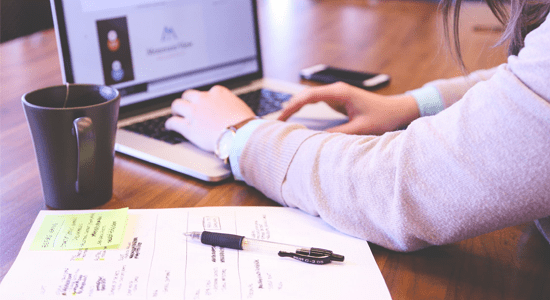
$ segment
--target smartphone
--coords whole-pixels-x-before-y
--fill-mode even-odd
[[[300,73],[300,78],[325,83],[333,83],[339,81],[345,82],[352,85],[369,90],[374,90],[382,87],[388,84],[390,80],[390,76],[386,74],[369,73],[343,69],[333,67],[322,64],[320,64],[301,70]]]

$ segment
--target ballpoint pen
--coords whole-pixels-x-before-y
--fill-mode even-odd
[[[240,250],[251,251],[257,251],[277,254],[281,257],[290,257],[303,262],[314,264],[327,264],[333,261],[344,262],[344,256],[336,254],[329,250],[318,248],[312,248],[296,246],[255,239],[252,239],[237,235],[222,233],[204,231],[202,232],[188,232],[183,234],[193,240],[197,240],[204,244]]]

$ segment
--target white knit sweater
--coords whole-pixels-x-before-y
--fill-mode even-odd
[[[381,136],[359,136],[312,131],[296,125],[273,121],[262,124],[255,130],[246,144],[239,162],[242,175],[246,182],[281,204],[299,208],[313,215],[318,215],[338,230],[367,240],[393,250],[410,251],[433,245],[450,243],[550,215],[550,21],[546,20],[540,27],[529,34],[519,55],[509,57],[508,62],[493,70],[476,72],[467,77],[436,81],[429,84],[439,91],[446,109],[434,116],[420,118],[410,124],[406,130],[387,133]]]

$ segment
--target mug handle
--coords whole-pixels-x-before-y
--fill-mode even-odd
[[[77,155],[78,159],[77,164],[77,179],[75,184],[77,193],[86,193],[91,192],[94,186],[95,160],[95,135],[92,120],[88,117],[82,117],[76,119],[73,121],[74,131],[77,141]]]

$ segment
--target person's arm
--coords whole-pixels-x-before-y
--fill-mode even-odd
[[[337,229],[346,233],[398,251],[410,251],[433,245],[446,244],[550,215],[550,152],[548,148],[550,141],[550,89],[548,85],[550,70],[550,22],[547,21],[526,37],[526,46],[517,57],[510,57],[508,64],[500,66],[491,78],[475,85],[456,103],[435,116],[416,119],[405,131],[390,132],[380,136],[360,136],[310,131],[299,126],[278,122],[266,122],[256,129],[247,142],[239,162],[244,180],[281,204],[299,208],[313,215],[318,215]]]
[[[471,73],[466,76],[462,76],[448,79],[442,79],[430,82],[419,88],[405,93],[415,97],[421,117],[434,115],[438,113],[460,100],[469,89],[479,82],[487,80],[496,72],[496,68],[486,70],[479,70]]]
[[[316,101],[325,101],[335,109],[348,114],[351,122],[326,130],[330,132],[339,132],[359,134],[369,134],[380,133],[393,130],[408,124],[420,116],[428,116],[437,114],[445,108],[445,104],[449,105],[457,101],[475,83],[486,80],[494,74],[496,68],[488,70],[479,70],[467,76],[435,81],[426,84],[422,87],[402,95],[390,96],[381,96],[361,90],[343,83],[328,85],[308,90],[294,98],[296,108],[287,107],[281,118],[286,119],[304,105]],[[258,120],[248,125],[238,132],[231,154],[231,167],[235,180],[243,180],[240,170],[239,160],[245,145],[252,132],[263,122]],[[347,111],[345,98],[360,98],[365,92],[368,96],[369,102],[355,102],[352,106],[354,111]],[[358,106],[362,104],[366,105],[363,110],[370,113],[356,119]],[[388,116],[398,116],[391,122]],[[407,96],[412,96],[413,101],[409,100]],[[444,98],[440,92],[443,91]]]
[[[386,96],[375,94],[342,82],[306,89],[292,98],[283,110],[278,119],[285,121],[305,105],[322,101],[326,103],[334,109],[348,116],[350,122],[325,130],[329,132],[339,132],[351,134],[378,134],[406,127],[409,123],[419,117],[435,115],[460,99],[466,92],[470,88],[477,83],[489,79],[494,73],[496,68],[488,70],[479,70],[468,75],[449,79],[437,80],[426,84],[422,87],[400,95]]]
[[[548,85],[550,66],[550,20],[528,35],[518,57],[510,56],[508,64],[500,66],[490,79],[476,84],[456,103],[435,116],[420,118],[410,124],[406,130],[387,133],[381,136],[362,136],[312,131],[300,126],[274,121],[266,121],[251,132],[239,157],[240,172],[246,182],[282,204],[298,208],[320,217],[339,230],[395,250],[410,251],[428,246],[449,243],[505,227],[550,215],[550,152],[548,148],[550,141],[550,89]],[[216,87],[183,105],[175,105],[175,112],[183,117],[173,117],[166,126],[181,132],[201,132],[188,137],[195,143],[213,147],[222,128],[248,116],[249,109],[235,110],[243,104],[225,88]],[[209,111],[210,117],[202,116]]]
[[[550,126],[548,103],[534,96],[503,66],[498,77],[474,88],[457,104],[435,116],[416,120],[404,131],[386,133],[381,136],[360,136],[310,131],[291,124],[272,122],[261,124],[250,137],[240,159],[241,173],[246,182],[271,198],[286,206],[295,207],[320,217],[340,231],[362,238],[393,250],[410,251],[433,245],[446,244],[550,215],[550,175],[550,154],[548,150]]]
[[[475,155],[488,155],[475,148],[511,150],[506,144],[494,144],[493,139],[469,140],[471,134],[494,136],[496,132],[487,132],[473,127],[487,121],[485,111],[491,111],[491,105],[483,105],[484,101],[495,101],[494,94],[483,101],[469,101],[467,107],[476,104],[480,109],[459,109],[460,103],[431,118],[421,118],[411,124],[406,131],[388,133],[380,137],[333,134],[308,130],[298,125],[261,120],[253,121],[237,131],[237,143],[230,156],[231,165],[236,179],[243,179],[273,199],[285,205],[296,207],[320,216],[340,230],[392,249],[405,251],[453,241],[485,232],[515,220],[503,216],[500,223],[491,222],[484,227],[465,216],[461,218],[461,209],[474,214],[485,214],[477,207],[490,202],[490,198],[470,198],[473,185],[486,183],[476,180],[460,180],[464,173],[480,174],[489,169],[460,159]],[[176,115],[165,124],[170,129],[176,129],[205,150],[212,151],[222,128],[254,115],[238,98],[222,87],[215,87],[208,92],[188,91],[172,105]],[[482,128],[492,131],[503,129],[513,124],[507,120],[503,126],[497,125]],[[470,131],[453,123],[457,118],[470,124]],[[487,177],[494,184],[505,182],[507,178]],[[220,115],[216,118],[209,116],[213,111]],[[452,171],[451,178],[443,176]],[[469,114],[469,110],[476,112],[476,116]],[[436,220],[446,220],[442,225]],[[524,147],[530,143],[519,143]],[[485,188],[491,192],[491,185]],[[377,98],[367,98],[378,102]],[[397,98],[409,102],[407,98]],[[510,206],[512,210],[521,208]]]
[[[385,96],[370,92],[343,82],[337,82],[332,84],[310,88],[306,89],[292,97],[290,101],[286,104],[277,120],[285,121],[305,105],[323,101],[335,110],[348,116],[348,122],[325,130],[328,132],[340,132],[350,134],[382,134],[385,132],[396,130],[404,127],[412,121],[420,116],[417,104],[413,96],[405,94],[392,96]]]

